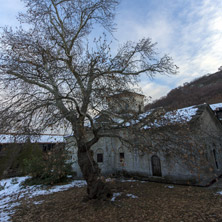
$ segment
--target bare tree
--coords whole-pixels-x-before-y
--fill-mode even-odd
[[[47,127],[69,124],[72,128],[78,148],[78,162],[88,186],[88,198],[106,198],[112,195],[109,188],[100,180],[100,171],[89,150],[103,135],[100,127],[94,126],[93,116],[102,110],[106,104],[106,97],[128,89],[138,82],[137,77],[143,73],[150,77],[158,73],[167,74],[176,74],[177,68],[168,55],[159,58],[155,51],[155,46],[149,38],[144,38],[137,43],[127,42],[121,46],[115,54],[111,52],[111,44],[107,42],[106,38],[103,34],[91,44],[87,44],[87,39],[95,26],[101,25],[107,33],[112,33],[116,27],[113,21],[118,0],[23,0],[26,4],[27,12],[19,15],[19,20],[26,26],[18,28],[14,31],[7,27],[3,29],[0,42],[0,74],[1,88],[4,92],[0,110],[1,118],[0,122],[1,128],[7,131],[13,130],[18,132],[25,128],[32,128],[32,131],[41,132]],[[92,138],[87,137],[87,130],[92,132]]]

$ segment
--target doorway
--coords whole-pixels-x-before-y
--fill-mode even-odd
[[[160,177],[162,176],[161,167],[160,159],[157,155],[153,155],[151,158],[152,168],[152,172],[153,176],[157,176]]]

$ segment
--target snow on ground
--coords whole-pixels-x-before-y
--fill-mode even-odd
[[[139,180],[129,179],[121,179],[117,181],[124,182],[134,182],[147,183],[148,181]]]
[[[75,180],[68,184],[63,185],[59,185],[50,187],[38,185],[32,186],[27,186],[25,187],[21,185],[25,180],[29,178],[30,177],[17,177],[13,178],[0,180],[0,221],[2,222],[6,222],[11,221],[10,216],[15,213],[14,207],[19,206],[22,198],[26,198],[27,199],[35,197],[35,196],[52,194],[53,193],[68,190],[69,188],[76,187],[82,187],[86,185],[86,182],[83,180]],[[123,193],[114,193],[112,198],[111,201],[115,201],[115,199]],[[126,194],[126,196],[134,199],[139,197],[132,194]],[[124,179],[120,181],[123,182],[139,182],[136,180],[124,180]],[[43,203],[43,201],[35,201],[32,203],[37,205]],[[110,180],[107,181],[111,181],[111,178]]]
[[[86,185],[86,182],[83,180],[77,180],[73,181],[69,184],[63,185],[54,186],[47,190],[47,186],[43,187],[39,185],[33,186],[28,186],[24,187],[20,185],[29,177],[15,177],[17,178],[12,178],[8,179],[0,180],[0,220],[1,222],[5,222],[10,221],[10,217],[14,212],[13,208],[19,205],[20,205],[20,200],[23,198],[30,198],[41,195],[46,195],[66,190],[73,187],[82,187]],[[43,202],[39,201],[37,201],[33,203],[36,204],[40,204]]]
[[[120,182],[139,182],[141,181],[130,179],[121,179]]]
[[[218,191],[217,194],[222,195],[222,191]]]
[[[132,194],[126,194],[127,195],[125,196],[135,199],[139,197]]]
[[[113,197],[111,199],[112,202],[116,200],[115,199],[119,196],[121,196],[121,193],[113,193]]]
[[[41,200],[43,201],[34,201],[33,204],[37,205],[43,203],[45,201]]]
[[[113,196],[111,200],[113,203],[116,199],[116,198],[122,195],[122,193],[113,193]],[[139,197],[132,194],[126,194],[126,196],[131,198],[134,199],[135,199]]]

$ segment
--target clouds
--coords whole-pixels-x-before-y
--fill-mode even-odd
[[[158,41],[158,47],[161,48],[167,48],[168,45],[170,40],[173,33],[172,27],[172,21],[168,19],[166,14],[161,14],[150,12],[145,9],[142,10],[144,10],[142,14],[138,15],[136,15],[136,11],[133,10],[133,8],[129,8],[129,10],[123,12],[123,14],[120,13],[118,17],[117,16],[118,31],[115,35],[120,42],[123,42],[129,40],[136,41],[145,37],[150,37],[153,41],[154,42]]]
[[[197,4],[193,3],[190,11],[186,14],[187,22],[183,24],[180,24],[178,28],[181,28],[181,38],[178,42],[178,51],[175,50],[175,46],[173,53],[175,57],[177,62],[181,68],[180,78],[186,78],[190,73],[191,77],[196,76],[200,76],[207,73],[211,73],[215,72],[222,63],[222,2],[220,1],[203,1],[203,4]]]
[[[153,82],[155,81],[151,81],[147,83],[143,82],[140,85],[141,89],[142,87],[143,92],[147,97],[151,97],[151,99],[152,101],[160,98],[160,95],[166,95],[167,93],[170,89],[170,87],[166,85],[162,85],[158,83]]]
[[[158,76],[152,81],[143,77],[140,85],[142,86],[146,95],[155,98],[165,95],[167,91],[185,82],[190,81],[195,78],[208,73],[214,73],[222,64],[222,1],[220,0],[167,0],[122,0],[117,12],[116,22],[118,26],[118,31],[113,35],[119,40],[114,47],[128,40],[137,41],[144,37],[148,37],[152,38],[153,42],[158,42],[157,48],[161,55],[166,53],[173,57],[175,64],[180,67],[180,73],[176,76],[170,77]],[[18,0],[0,0],[1,5],[0,12],[0,26],[18,24],[15,19],[17,12],[23,9],[23,4]]]
[[[0,11],[0,27],[8,26],[12,26],[19,25],[19,23],[16,18],[18,12],[24,10],[24,6],[22,2],[19,0],[0,0],[0,6],[1,4]]]
[[[153,0],[148,1],[140,0],[138,4],[143,4],[143,8],[140,7],[140,11],[134,8],[124,8],[122,15],[120,7],[120,15],[117,17],[119,30],[121,30],[116,34],[121,41],[130,40],[128,39],[135,41],[148,36],[152,38],[154,42],[158,42],[158,49],[162,54],[167,53],[171,55],[176,63],[180,68],[180,73],[176,76],[172,78],[164,77],[158,77],[150,84],[149,80],[143,79],[144,92],[148,95],[154,94],[156,97],[164,95],[167,89],[173,88],[183,83],[205,74],[210,73],[214,73],[222,63],[222,4],[221,0],[210,1],[210,0],[185,1],[177,0],[170,0],[166,1],[160,0],[155,1]],[[123,5],[127,6],[125,0],[124,0]],[[156,90],[159,86],[160,90]],[[145,81],[147,85],[144,86]],[[139,15],[134,14],[139,13]]]

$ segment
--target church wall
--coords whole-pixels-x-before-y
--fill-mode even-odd
[[[103,153],[103,162],[98,164],[101,169],[101,173],[104,175],[109,175],[114,174],[118,172],[127,172],[128,175],[137,176],[141,178],[146,178],[152,181],[168,182],[182,184],[193,184],[206,185],[210,183],[215,177],[214,175],[215,171],[212,173],[211,169],[215,170],[215,166],[214,161],[212,157],[210,149],[207,147],[205,151],[203,151],[203,155],[207,154],[208,158],[203,163],[203,158],[196,158],[195,163],[190,164],[186,158],[181,158],[174,156],[170,156],[164,152],[151,153],[141,152],[136,148],[132,149],[128,149],[127,147],[123,147],[121,143],[118,139],[114,138],[101,138],[92,148],[94,155],[95,162],[97,159],[97,153]],[[161,170],[161,176],[153,176],[152,163],[151,159],[153,155],[158,156],[160,160]],[[77,173],[78,177],[82,176],[80,169],[77,162],[77,148],[74,149],[73,142],[71,146],[72,154],[73,168]],[[124,153],[124,161],[120,161],[120,153]],[[221,167],[216,173],[221,174]],[[181,150],[183,154],[187,151]]]
[[[130,149],[125,146],[116,138],[102,138],[92,147],[95,161],[97,161],[97,153],[103,153],[103,162],[97,164],[100,166],[102,174],[107,175],[114,174],[118,172],[126,172],[130,176],[134,176],[154,181],[168,182],[182,184],[208,185],[211,181],[222,174],[222,137],[220,136],[222,131],[221,126],[216,119],[213,121],[210,111],[206,109],[200,117],[191,122],[189,126],[184,126],[185,130],[181,134],[177,131],[181,128],[176,128],[171,131],[168,129],[160,128],[164,134],[168,134],[172,140],[168,140],[168,144],[163,145],[155,152],[151,150],[141,152],[136,146]],[[161,167],[161,176],[154,175],[152,160],[153,156],[157,156],[159,159]],[[186,147],[186,142],[182,147],[173,141],[176,138],[191,140]],[[77,171],[78,176],[82,176],[76,161],[73,165],[74,170]],[[72,156],[75,161],[77,158],[76,148],[71,147],[73,154]],[[169,148],[170,147],[176,151],[172,154],[169,154],[165,145]],[[124,131],[120,131],[119,135],[131,136]],[[120,156],[124,154],[124,160],[122,161]],[[158,140],[158,136],[157,138],[152,138],[152,140]]]
[[[213,174],[218,176],[222,175],[222,125],[220,121],[218,121],[218,120],[213,112],[210,108],[207,108],[202,114],[199,120],[199,126],[198,133],[200,134],[204,134],[205,136],[205,141],[204,141],[206,145],[205,155],[210,169],[210,174],[214,173]]]

